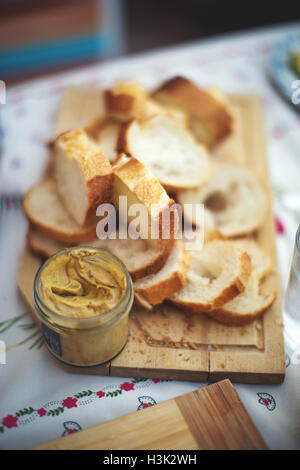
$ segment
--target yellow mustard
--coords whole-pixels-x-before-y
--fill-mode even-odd
[[[45,341],[50,352],[60,360],[69,364],[80,366],[89,366],[102,364],[117,355],[124,346],[128,336],[128,315],[132,306],[133,296],[132,281],[125,266],[119,259],[106,250],[97,248],[83,247],[75,247],[58,252],[43,264],[36,275],[34,286],[34,303],[41,322]]]

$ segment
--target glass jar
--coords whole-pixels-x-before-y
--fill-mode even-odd
[[[35,308],[41,323],[43,335],[47,346],[52,355],[61,361],[67,364],[84,367],[100,365],[114,358],[125,346],[128,336],[128,318],[133,302],[133,293],[132,280],[124,264],[115,256],[105,249],[86,247],[73,247],[58,252],[42,264],[35,277],[33,299]],[[49,307],[44,300],[41,287],[41,276],[47,274],[46,268],[61,256],[71,256],[74,251],[76,256],[80,255],[80,250],[86,250],[96,256],[106,271],[117,273],[122,276],[125,282],[124,294],[115,307],[99,315],[86,318],[74,317],[70,315],[64,315],[59,311]]]

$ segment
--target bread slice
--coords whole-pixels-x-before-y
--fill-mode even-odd
[[[116,119],[122,122],[128,121],[132,119],[136,119],[142,121],[162,113],[161,107],[156,102],[152,100],[144,94],[134,95],[127,92],[119,92],[115,90],[107,90],[105,93],[105,102],[107,115]]]
[[[81,129],[66,132],[57,137],[55,143],[54,166],[58,193],[62,201],[66,208],[77,223],[82,226],[96,218],[96,210],[99,204],[111,201],[112,181],[112,170],[109,161],[99,148],[88,136],[85,131]]]
[[[135,204],[141,205],[141,209],[146,209],[141,217],[140,231],[141,237],[149,240],[153,240],[153,245],[158,246],[162,249],[171,249],[178,230],[179,219],[176,205],[173,199],[170,198],[156,177],[138,160],[122,153],[113,166],[113,172],[114,176],[113,185],[113,202],[115,207],[120,211],[120,196],[126,197],[127,209],[127,218],[130,225],[135,216],[131,214]]]
[[[223,305],[244,291],[251,272],[251,264],[249,256],[243,251],[229,241],[214,240],[205,244],[202,250],[190,252],[191,263],[186,282],[183,288],[177,293],[170,298],[171,302],[180,308],[188,310],[192,312],[209,312]]]
[[[117,145],[120,128],[120,123],[116,120],[111,118],[103,117],[94,120],[85,127],[86,132],[96,143],[100,149],[107,158],[111,163],[115,161],[117,157]]]
[[[271,262],[270,258],[254,241],[248,240],[237,240],[235,243],[243,249],[250,256],[252,267],[252,271],[244,292],[239,295],[229,302],[225,304],[219,309],[209,313],[211,317],[227,325],[240,326],[248,324],[252,322],[266,311],[272,304],[276,297],[276,292],[270,292],[262,293],[263,278],[271,271]]]
[[[92,223],[84,227],[80,226],[70,215],[65,208],[58,196],[56,186],[54,179],[46,179],[29,190],[26,194],[23,200],[23,207],[26,215],[33,225],[41,231],[52,237],[67,243],[73,243],[87,241],[96,238],[96,224]]]
[[[162,84],[152,95],[154,99],[164,106],[174,106],[186,112],[189,120],[189,127],[197,139],[211,149],[231,133],[232,123],[232,118],[228,109],[218,94],[203,90],[189,80],[181,76],[177,76]]]
[[[191,204],[203,203],[205,207],[212,217],[216,229],[220,231],[225,237],[233,237],[249,234],[261,226],[264,220],[268,205],[267,199],[264,191],[254,175],[247,168],[235,163],[223,162],[219,162],[214,164],[214,175],[208,183],[197,189],[192,190],[178,191],[176,197],[179,203],[183,206],[188,203]],[[189,213],[185,210],[185,216],[189,217]]]
[[[169,191],[175,191],[184,188],[193,188],[203,184],[208,181],[211,175],[212,169],[211,161],[205,148],[197,143],[194,139],[179,122],[168,116],[157,116],[142,122],[132,121],[122,126],[120,132],[118,144],[118,149],[134,157],[143,163],[159,180],[164,187]]]
[[[126,239],[118,239],[118,232],[115,239],[106,239],[104,240],[96,239],[83,243],[84,246],[89,246],[107,249],[122,260],[126,266],[131,276],[134,281],[157,272],[162,268],[166,261],[168,256],[167,251],[161,251],[155,248],[145,240],[140,239],[136,240]],[[31,227],[28,233],[28,242],[33,252],[44,258],[48,258],[57,252],[70,245],[61,241],[56,240],[37,230]]]
[[[145,308],[159,304],[179,290],[183,287],[189,267],[189,254],[185,248],[183,242],[177,239],[167,261],[161,270],[155,274],[143,278],[133,284],[137,303]]]

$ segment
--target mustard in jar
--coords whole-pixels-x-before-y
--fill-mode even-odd
[[[124,264],[116,257],[106,250],[98,248],[84,247],[74,247],[60,251],[46,261],[39,270],[36,276],[34,284],[34,302],[36,310],[41,321],[44,338],[48,348],[55,357],[68,364],[79,366],[95,366],[108,361],[118,354],[125,345],[128,335],[128,317],[133,301],[132,281]]]

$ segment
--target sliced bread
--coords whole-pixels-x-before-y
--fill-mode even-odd
[[[96,239],[83,243],[84,246],[89,246],[107,249],[122,260],[126,266],[131,276],[134,281],[159,271],[166,262],[168,255],[167,251],[161,251],[155,248],[145,240],[140,239],[136,240],[126,239],[118,239],[118,232],[115,239],[106,239],[104,240]],[[69,245],[54,239],[39,231],[31,227],[28,234],[28,242],[33,252],[46,259]]]
[[[96,210],[99,204],[111,201],[112,181],[112,170],[109,161],[99,148],[88,136],[85,131],[81,129],[62,133],[55,141],[54,166],[58,194],[66,208],[76,222],[82,226],[96,218]]]
[[[120,91],[113,89],[105,91],[105,102],[107,115],[116,119],[122,122],[125,122],[132,119],[136,119],[142,121],[158,114],[162,113],[161,107],[156,102],[152,100],[144,93],[130,93],[130,90]]]
[[[165,264],[161,270],[155,274],[146,277],[134,283],[134,290],[137,303],[145,308],[159,304],[164,300],[180,290],[183,287],[189,267],[189,254],[185,248],[183,242],[177,240]]]
[[[105,117],[94,120],[86,126],[85,130],[90,137],[99,145],[100,149],[103,153],[108,159],[111,163],[115,161],[117,157],[117,145],[120,128],[120,124],[117,120],[110,118]]]
[[[240,294],[217,310],[208,313],[210,316],[223,323],[229,325],[242,326],[250,323],[263,314],[272,304],[276,297],[276,293],[268,289],[268,292],[262,292],[263,279],[271,270],[271,262],[270,258],[254,241],[248,240],[237,240],[235,243],[248,254],[251,260],[252,267],[252,271],[244,292]]]
[[[208,181],[211,175],[212,169],[211,161],[205,148],[196,142],[194,139],[178,121],[168,116],[156,116],[143,122],[139,122],[135,120],[125,124],[121,127],[118,144],[118,149],[134,157],[143,163],[159,180],[164,187],[169,191],[178,190],[182,188],[193,188],[201,185]]]
[[[87,241],[96,238],[96,224],[92,223],[84,227],[80,226],[70,215],[63,205],[57,193],[55,180],[50,178],[43,181],[32,188],[27,192],[23,200],[23,207],[26,215],[33,225],[43,232],[52,237],[67,243],[73,243]]]
[[[198,189],[178,191],[176,197],[179,203],[184,207],[184,204],[204,204],[206,209],[212,217],[216,229],[220,231],[224,236],[229,237],[240,236],[249,234],[261,226],[264,220],[268,205],[266,195],[260,184],[252,173],[247,168],[235,163],[223,162],[219,162],[214,164],[214,172],[213,176],[209,182]],[[189,217],[189,213],[185,211],[185,216]]]
[[[141,237],[149,240],[154,240],[154,245],[170,249],[173,245],[173,241],[177,235],[179,219],[176,205],[173,199],[170,198],[156,177],[138,160],[122,153],[113,166],[113,202],[115,207],[120,211],[121,196],[126,197],[127,210],[126,214],[129,225],[128,229],[130,232],[130,224],[138,214],[141,222],[138,227]],[[140,215],[138,207],[145,210]],[[136,206],[137,214],[134,209],[135,204],[140,204]]]
[[[152,95],[154,99],[164,106],[173,106],[185,111],[188,117],[190,129],[198,140],[210,148],[212,148],[231,133],[232,121],[231,115],[223,100],[219,98],[218,94],[214,92],[205,91],[189,80],[181,76],[177,76],[162,84]]]
[[[186,282],[183,288],[169,299],[171,302],[180,308],[188,310],[192,312],[209,312],[226,303],[244,291],[251,272],[251,264],[249,256],[237,246],[228,241],[214,240],[205,244],[202,250],[190,252],[191,263]]]

